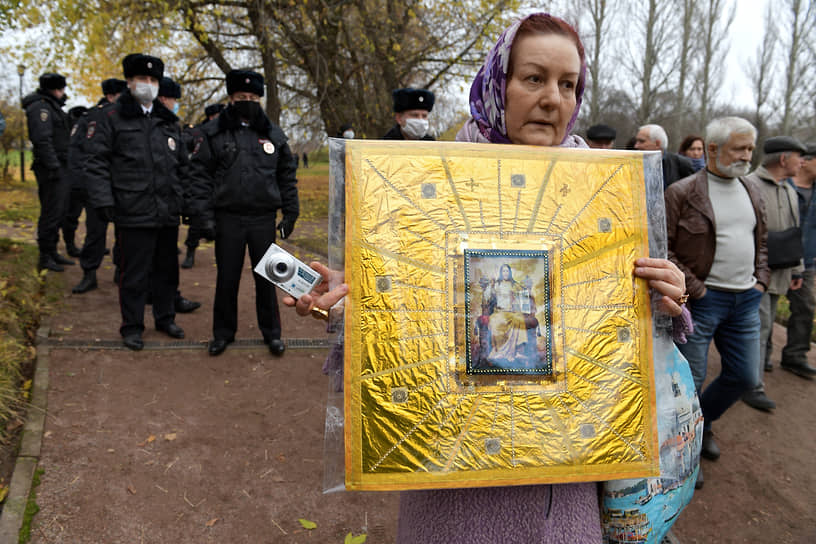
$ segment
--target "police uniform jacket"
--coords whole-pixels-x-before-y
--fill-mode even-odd
[[[59,170],[67,166],[71,122],[67,113],[63,111],[61,104],[52,94],[39,90],[25,97],[22,102],[27,118],[29,137],[33,145],[33,168],[47,171],[49,177],[56,177]]]
[[[99,115],[99,111],[105,106],[110,104],[104,96],[97,104],[97,106],[81,116],[72,127],[70,134],[70,139],[68,155],[68,170],[71,181],[71,187],[85,190],[84,175],[85,162],[87,155],[86,147],[87,135],[87,128],[90,119]]]
[[[183,179],[187,174],[187,153],[182,143],[178,117],[155,99],[149,116],[144,114],[140,104],[134,99],[129,90],[125,90],[114,104],[105,107],[96,115],[89,119],[86,134],[86,147],[88,154],[85,167],[86,184],[89,202],[92,208],[114,207],[115,224],[126,227],[161,227],[178,225],[184,202]]]
[[[299,213],[295,159],[287,143],[287,139],[281,129],[262,114],[252,121],[249,126],[244,126],[231,106],[225,109],[218,118],[202,125],[196,137],[191,158],[192,195],[194,213],[205,221],[214,220],[216,211],[251,216],[276,216],[277,209],[281,209],[284,217],[296,219]]]

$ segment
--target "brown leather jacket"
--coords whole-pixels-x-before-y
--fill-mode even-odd
[[[714,257],[716,241],[714,212],[708,195],[707,171],[705,168],[692,175],[674,183],[666,189],[665,196],[668,242],[668,256],[685,274],[686,288],[691,298],[696,299],[702,297],[705,290],[704,282],[710,272]],[[759,283],[767,289],[770,273],[767,263],[767,231],[764,205],[760,191],[752,182],[743,178],[739,178],[749,195],[756,217],[756,226],[754,231],[755,247],[755,264],[754,275]]]

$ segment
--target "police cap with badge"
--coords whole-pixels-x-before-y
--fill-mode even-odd
[[[264,96],[264,79],[262,75],[256,72],[249,70],[238,70],[236,69],[229,72],[226,76],[227,95],[231,95],[238,92],[246,92],[254,94],[260,97]]]
[[[393,102],[393,112],[400,113],[409,110],[421,109],[430,112],[434,106],[435,97],[432,92],[424,89],[408,88],[397,89],[392,92]]]
[[[138,76],[150,76],[160,80],[163,76],[164,68],[164,64],[162,60],[156,57],[139,53],[134,53],[126,56],[122,61],[123,71],[125,79],[129,79]]]

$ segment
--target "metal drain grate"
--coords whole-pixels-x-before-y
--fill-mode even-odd
[[[117,350],[124,350],[128,349],[123,345],[121,340],[60,339],[56,338],[46,338],[37,345],[54,349]],[[144,342],[144,350],[175,350],[206,349],[207,341],[178,340],[165,342],[151,341]],[[332,340],[320,338],[289,338],[283,340],[288,349],[328,349],[333,344]],[[266,346],[262,339],[239,339],[230,344],[229,349],[254,349]]]

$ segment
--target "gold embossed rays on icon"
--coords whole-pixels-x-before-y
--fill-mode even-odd
[[[642,155],[632,153],[476,144],[352,141],[345,144],[345,274],[351,289],[345,305],[345,436],[347,489],[411,489],[589,481],[658,475],[657,435],[651,353],[651,317],[646,283],[631,275],[635,258],[649,255]]]

